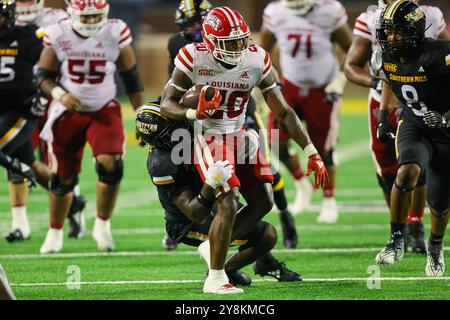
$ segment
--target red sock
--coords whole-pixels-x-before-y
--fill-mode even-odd
[[[328,185],[323,188],[323,195],[324,197],[328,197],[329,198],[334,197],[334,193],[335,187],[333,183],[332,185]]]
[[[424,212],[423,210],[420,212],[416,212],[410,211],[408,214],[408,224],[416,224],[414,223],[422,224]]]
[[[63,229],[63,223],[50,223],[50,227],[51,229],[55,229],[59,230]]]
[[[289,169],[290,172],[295,179],[295,180],[299,180],[305,176],[305,175],[300,166],[297,166],[296,168],[292,170],[293,169]]]

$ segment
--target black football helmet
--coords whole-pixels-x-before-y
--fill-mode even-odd
[[[383,51],[395,57],[407,57],[422,44],[425,38],[425,32],[426,18],[424,13],[415,2],[405,0],[397,0],[387,5],[381,14],[378,22],[376,35]],[[387,39],[390,32],[397,33],[400,35],[400,39],[396,39],[395,41]]]
[[[180,3],[175,15],[175,23],[180,29],[180,33],[184,36],[187,41],[192,42],[202,42],[201,30],[201,26],[204,16],[212,9],[212,5],[206,0],[182,0]]]
[[[159,102],[150,102],[139,109],[136,118],[136,130],[142,140],[152,148],[157,148],[165,150],[170,150],[180,142],[176,140],[172,142],[172,134],[175,130],[180,128],[188,130],[190,133],[190,127],[186,121],[181,121],[169,120],[160,114],[160,109]]]
[[[15,23],[16,9],[16,5],[14,0],[0,0],[0,35],[4,34],[5,32],[13,27]]]

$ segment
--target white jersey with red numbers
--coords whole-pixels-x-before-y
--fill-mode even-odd
[[[334,0],[317,0],[312,10],[304,16],[299,15],[294,11],[285,7],[280,1],[270,3],[264,10],[263,19],[264,26],[275,35],[280,49],[280,61],[283,77],[298,86],[316,88],[324,86],[334,79],[339,69],[333,50],[333,45],[330,34],[347,23],[347,14],[341,3]]]
[[[374,10],[369,10],[359,15],[355,22],[353,33],[356,35],[368,40],[372,43],[372,52],[373,52],[381,48],[376,38],[376,26],[382,10],[380,9],[376,9]],[[426,18],[426,27],[425,36],[436,39],[446,28],[446,23],[442,11],[437,7],[421,5],[420,8],[424,11]],[[371,93],[376,100],[380,102],[381,96],[375,89],[371,89]]]
[[[109,19],[106,25],[95,36],[88,38],[82,37],[73,30],[69,18],[51,26],[45,28],[44,45],[52,48],[55,52],[60,63],[60,71],[61,77],[59,82],[64,88],[74,95],[84,104],[82,112],[93,112],[98,110],[116,97],[116,84],[114,79],[114,75],[116,70],[116,62],[120,53],[120,49],[128,45],[132,42],[132,38],[131,33],[127,25],[121,20]]]
[[[263,49],[256,45],[250,45],[246,55],[245,61],[240,65],[231,69],[227,69],[216,60],[203,44],[194,43],[188,45],[181,49],[175,59],[175,66],[186,74],[194,84],[208,84],[220,90],[222,97],[222,101],[216,113],[210,118],[200,120],[203,130],[214,129],[224,134],[230,134],[238,131],[244,126],[246,107],[252,89],[256,86],[270,73],[272,65],[269,54]]]

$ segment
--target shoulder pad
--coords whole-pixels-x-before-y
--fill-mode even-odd
[[[174,164],[171,159],[171,153],[168,151],[162,151],[158,149],[154,148],[148,155],[147,164],[147,168],[150,175],[154,184],[159,185],[174,183],[175,179],[178,169],[177,165]]]

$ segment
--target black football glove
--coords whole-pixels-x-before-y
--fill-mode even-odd
[[[47,109],[49,104],[49,100],[47,99],[43,93],[39,92],[37,94],[33,96],[32,100],[32,104],[30,109],[30,113],[35,117],[39,118],[45,115]]]
[[[390,141],[388,140],[395,139],[395,135],[392,133],[391,128],[388,122],[388,117],[389,113],[387,111],[383,110],[379,110],[378,116],[377,131],[377,139],[382,142],[386,143]]]
[[[370,87],[380,93],[382,92],[382,90],[383,80],[379,78],[374,77],[372,79]]]
[[[10,170],[15,173],[23,177],[27,180],[28,184],[28,187],[33,188],[31,187],[36,187],[36,178],[34,173],[32,169],[27,165],[19,161],[20,160],[16,158],[12,160],[12,166]]]
[[[448,112],[443,116],[437,112],[435,111],[426,111],[424,114],[423,120],[426,125],[431,128],[445,128],[450,127],[450,111]]]

